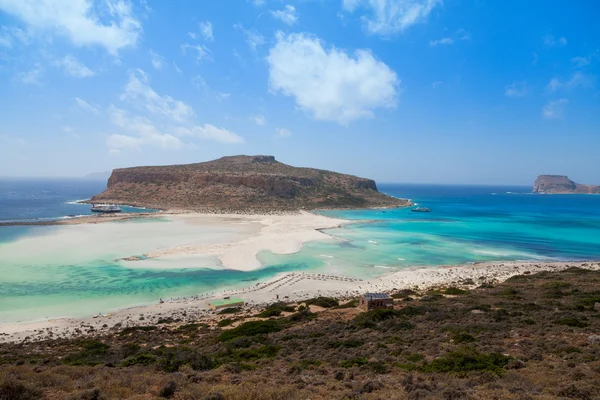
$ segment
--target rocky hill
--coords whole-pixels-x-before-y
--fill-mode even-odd
[[[600,186],[585,185],[576,183],[568,178],[567,176],[559,175],[541,175],[535,180],[533,191],[535,193],[558,194],[600,194]]]
[[[272,156],[230,156],[207,162],[183,165],[137,167],[114,170],[108,181],[107,189],[102,193],[93,197],[89,202],[108,202],[164,209],[180,209],[219,212],[257,212],[290,211],[305,209],[393,207],[410,205],[409,201],[390,197],[378,192],[376,184],[373,180],[317,169],[293,167],[279,162]]]

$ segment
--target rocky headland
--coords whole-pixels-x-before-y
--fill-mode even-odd
[[[134,167],[114,170],[109,178],[107,188],[104,192],[93,197],[89,202],[106,202],[142,206],[151,208],[191,210],[203,212],[249,212],[260,213],[278,211],[296,211],[300,210],[399,207],[411,205],[408,200],[394,198],[380,193],[374,180],[323,170],[295,167],[278,162],[273,156],[242,156],[225,157],[212,161],[183,165]]]
[[[586,185],[577,183],[571,180],[567,176],[559,175],[541,175],[535,180],[533,191],[534,193],[555,194],[600,194],[600,186]]]

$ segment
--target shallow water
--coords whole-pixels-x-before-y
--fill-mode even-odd
[[[598,259],[600,251],[600,196],[556,195],[531,195],[528,187],[500,187],[393,185],[380,185],[382,191],[394,196],[411,198],[421,205],[432,209],[432,213],[413,213],[409,209],[346,211],[330,211],[322,214],[358,221],[343,228],[330,230],[338,239],[333,241],[308,243],[297,255],[279,255],[263,252],[258,257],[266,267],[252,272],[225,270],[215,259],[204,257],[183,257],[137,263],[114,261],[121,257],[142,254],[157,247],[167,247],[188,242],[193,229],[159,217],[140,221],[119,222],[118,234],[106,224],[80,226],[0,227],[0,322],[71,316],[85,316],[129,306],[152,303],[159,299],[215,292],[224,287],[248,287],[282,272],[298,270],[336,273],[363,278],[373,277],[414,265],[423,266],[497,260],[523,260]],[[38,208],[33,215],[49,218],[60,217],[63,204]],[[197,240],[217,240],[231,233],[225,227],[201,233]],[[5,202],[0,208],[0,219],[15,218],[8,215]],[[78,191],[83,199],[94,194],[89,187]],[[56,197],[65,199],[68,195],[58,193]],[[140,234],[139,224],[145,224]]]

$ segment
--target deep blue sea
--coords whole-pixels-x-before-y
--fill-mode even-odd
[[[307,243],[297,254],[283,255],[263,252],[258,256],[264,268],[249,272],[226,270],[213,260],[193,258],[154,262],[151,268],[137,267],[116,260],[122,257],[180,244],[198,234],[186,225],[168,227],[171,222],[159,218],[141,221],[121,222],[118,229],[100,224],[96,226],[18,226],[0,227],[0,322],[69,316],[82,316],[155,301],[162,298],[203,293],[227,287],[244,287],[286,271],[298,270],[328,272],[367,278],[415,266],[455,265],[469,262],[511,260],[577,260],[600,259],[600,195],[531,195],[531,187],[423,185],[381,185],[380,191],[397,197],[410,198],[421,206],[431,208],[431,213],[415,213],[407,209],[344,211],[327,211],[322,214],[356,221],[341,228],[328,231],[336,240]],[[104,189],[104,182],[77,180],[0,180],[0,220],[42,220],[89,214],[89,205],[75,204],[76,200],[88,198]]]

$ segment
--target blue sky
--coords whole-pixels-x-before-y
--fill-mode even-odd
[[[582,183],[600,183],[600,81],[600,5],[597,1],[359,0],[241,0],[219,1],[63,0],[0,0],[0,176],[76,176],[128,166],[199,162],[231,154],[271,154],[288,164],[329,169],[373,178],[385,182],[529,184],[541,173],[565,174]]]

